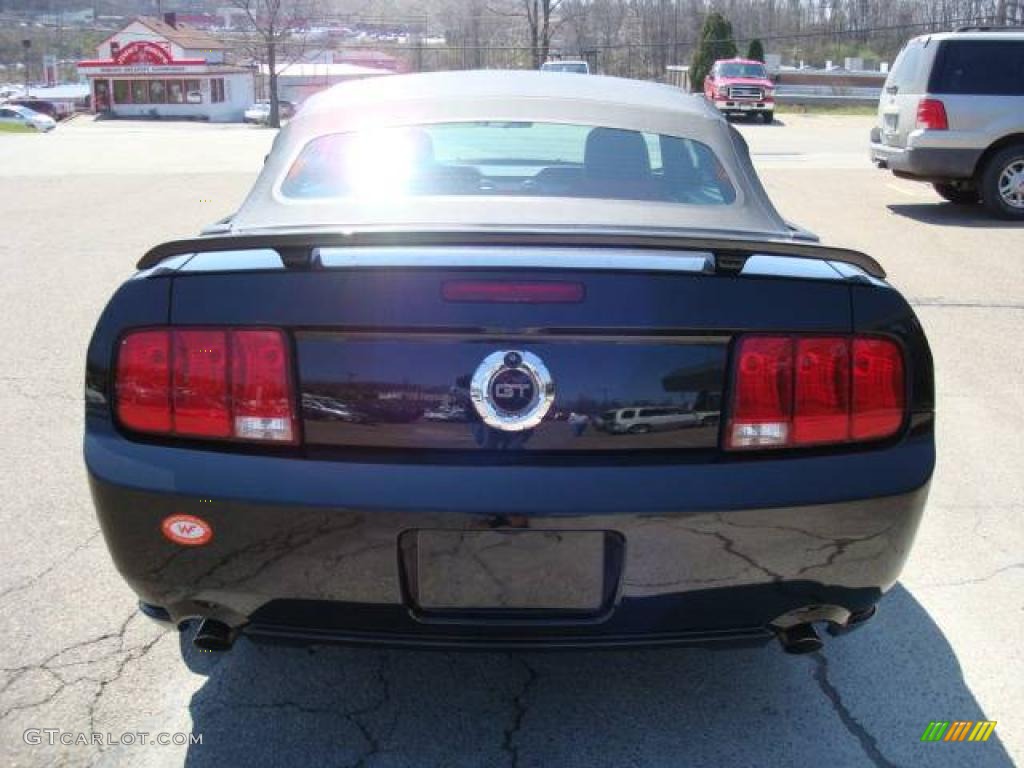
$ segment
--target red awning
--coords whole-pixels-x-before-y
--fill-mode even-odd
[[[125,65],[113,59],[108,59],[104,60],[82,60],[77,63],[78,68],[99,67],[123,67],[128,68],[141,65]],[[151,66],[203,66],[209,63],[203,59],[188,59],[186,60],[174,60],[156,65],[148,65]]]

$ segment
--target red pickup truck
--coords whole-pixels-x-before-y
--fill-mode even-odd
[[[726,115],[741,114],[745,115],[756,114],[760,115],[766,124],[774,120],[774,84],[769,77],[764,64],[758,61],[736,58],[716,61],[710,73],[704,82],[704,96]]]

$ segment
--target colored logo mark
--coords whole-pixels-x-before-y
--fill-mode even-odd
[[[921,742],[935,742],[939,741],[952,742],[960,742],[967,741],[978,742],[987,741],[994,731],[997,721],[931,721],[920,738]]]
[[[184,514],[176,514],[165,518],[160,526],[165,537],[172,542],[185,546],[201,546],[209,543],[213,535],[212,526],[206,521],[196,516]]]

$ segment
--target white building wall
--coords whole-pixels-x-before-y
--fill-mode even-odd
[[[182,118],[203,119],[212,122],[242,122],[245,109],[255,101],[253,77],[249,72],[217,75],[225,80],[225,100],[216,104],[211,101],[210,75],[186,75],[181,77],[200,79],[202,98],[202,104],[113,104],[112,113],[120,117],[165,118]],[[171,79],[178,79],[178,76],[167,76]],[[111,75],[111,79],[122,79]]]
[[[214,105],[222,108],[219,112],[220,118],[217,122],[237,122],[243,119],[245,110],[255,101],[255,90],[254,75],[248,73],[238,74],[225,78],[225,103],[218,105]]]

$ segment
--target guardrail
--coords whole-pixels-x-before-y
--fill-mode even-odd
[[[776,88],[775,93],[777,102],[784,104],[803,105],[822,104],[877,105],[882,91],[881,87],[863,86],[792,85],[779,84]]]

